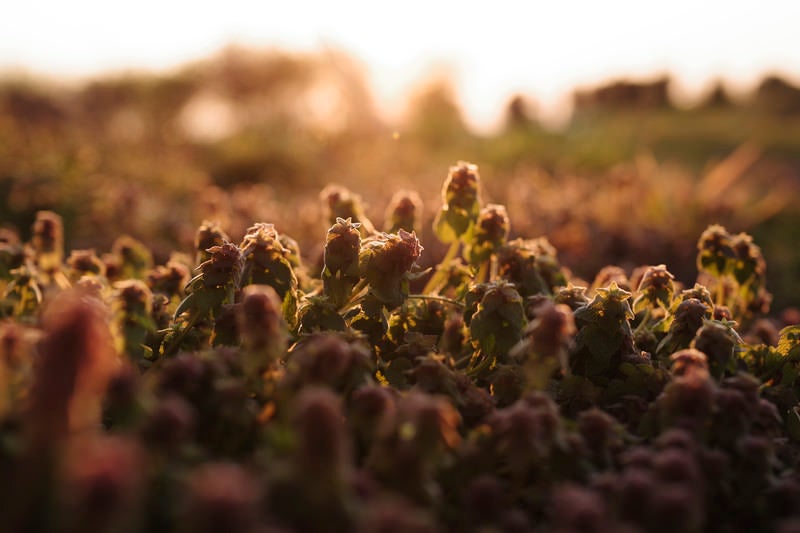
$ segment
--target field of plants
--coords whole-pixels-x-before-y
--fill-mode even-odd
[[[676,108],[659,83],[616,84],[577,94],[575,115],[562,131],[546,130],[522,97],[510,101],[502,130],[479,136],[466,126],[450,86],[441,81],[419,88],[401,124],[389,127],[372,107],[363,81],[345,59],[238,51],[164,75],[121,75],[70,86],[21,77],[0,82],[0,331],[0,522],[4,530],[25,532],[282,532],[799,531],[800,497],[800,212],[794,200],[800,173],[800,91],[778,79],[766,79],[747,101],[733,101],[720,86],[694,108]]]

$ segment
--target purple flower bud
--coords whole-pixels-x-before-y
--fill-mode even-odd
[[[688,348],[674,353],[670,356],[671,370],[674,376],[684,376],[696,374],[700,376],[708,376],[708,365],[705,353],[696,349]]]
[[[422,202],[418,194],[414,191],[400,190],[395,193],[390,202],[387,211],[385,226],[387,233],[394,233],[402,229],[406,231],[412,231],[417,230],[417,222],[422,214]]]
[[[208,288],[222,287],[228,284],[238,285],[243,267],[243,259],[242,254],[237,246],[229,242],[225,242],[220,246],[215,246],[208,249],[210,256],[208,260],[199,265],[198,269],[203,273],[203,285]]]
[[[351,464],[350,442],[346,430],[339,397],[327,389],[308,387],[302,390],[297,398],[294,410],[293,425],[297,434],[296,465],[302,474],[310,479],[322,478],[331,481],[340,479],[344,472]]]
[[[153,292],[161,293],[170,297],[180,295],[189,278],[189,270],[187,266],[178,261],[171,260],[165,265],[159,265],[149,272],[147,276],[147,284]]]
[[[244,350],[249,354],[246,365],[246,372],[256,373],[263,370],[271,364],[285,356],[288,337],[288,328],[281,311],[281,302],[275,290],[266,285],[248,285],[243,290],[241,303],[236,310],[236,321]]]
[[[606,530],[608,522],[608,514],[606,506],[598,494],[588,489],[570,484],[559,486],[553,491],[548,509],[550,520],[555,530],[562,531],[600,532]]]
[[[38,348],[39,353],[34,368],[34,381],[30,395],[29,421],[33,436],[39,442],[54,442],[66,436],[68,430],[86,429],[97,426],[100,421],[100,405],[110,375],[116,360],[108,325],[107,314],[101,303],[77,291],[64,291],[56,296],[45,311],[42,322],[43,336]]]
[[[188,483],[188,500],[184,515],[188,531],[200,533],[221,533],[232,531],[247,533],[258,531],[259,520],[258,505],[260,498],[259,484],[243,468],[235,464],[225,463],[206,463],[193,472]]]
[[[210,254],[207,249],[217,246],[222,246],[225,242],[229,242],[230,238],[222,229],[219,223],[214,221],[204,221],[196,232],[194,244],[197,256],[197,265],[210,259]]]
[[[84,275],[105,276],[106,270],[105,264],[101,260],[96,254],[94,249],[87,249],[85,250],[73,250],[67,260],[67,264],[70,272],[69,275],[72,280],[78,280]]]
[[[56,213],[49,211],[39,211],[36,215],[36,219],[33,226],[31,243],[36,254],[36,261],[37,265],[43,272],[50,273],[60,269],[64,253],[64,231],[62,218]]]

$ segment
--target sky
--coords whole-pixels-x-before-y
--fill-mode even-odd
[[[212,54],[230,43],[308,51],[331,48],[351,53],[363,66],[379,105],[388,112],[399,107],[405,95],[435,71],[451,75],[469,122],[482,127],[497,119],[508,97],[518,92],[533,98],[542,116],[560,114],[570,90],[624,75],[646,80],[666,72],[674,73],[681,93],[698,95],[713,79],[722,78],[741,91],[752,87],[764,73],[781,72],[795,78],[800,75],[800,1],[785,0],[735,1],[704,0],[657,2],[641,0],[453,1],[409,0],[398,2],[231,0],[224,1],[144,0],[123,3],[104,0],[11,0],[0,12],[0,69],[20,69],[72,78],[128,69],[161,70]]]

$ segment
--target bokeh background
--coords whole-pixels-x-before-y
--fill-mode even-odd
[[[507,204],[514,236],[547,236],[576,275],[590,280],[603,265],[665,264],[685,284],[695,281],[695,241],[707,224],[720,223],[733,232],[748,231],[764,251],[775,311],[800,303],[800,77],[800,4],[772,0],[739,7],[726,2],[672,2],[665,6],[632,1],[539,3],[499,1],[472,7],[450,2],[363,3],[359,2],[140,2],[123,5],[81,0],[70,2],[23,1],[5,9],[0,24],[0,223],[27,239],[36,211],[50,208],[65,217],[67,248],[107,250],[118,235],[129,234],[147,243],[161,262],[174,250],[189,250],[196,228],[205,219],[219,220],[234,239],[255,221],[271,222],[298,241],[310,261],[317,261],[328,224],[318,194],[329,183],[341,184],[363,197],[369,217],[380,227],[392,192],[404,188],[417,190],[425,204],[425,219],[419,229],[428,265],[444,252],[429,229],[448,167],[460,159],[479,164],[486,201]]]

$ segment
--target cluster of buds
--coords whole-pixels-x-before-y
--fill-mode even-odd
[[[408,294],[409,275],[423,249],[415,233],[409,233],[402,229],[396,234],[381,234],[363,243],[359,256],[359,264],[360,276],[367,281],[372,295],[389,308],[394,308],[400,305]]]

